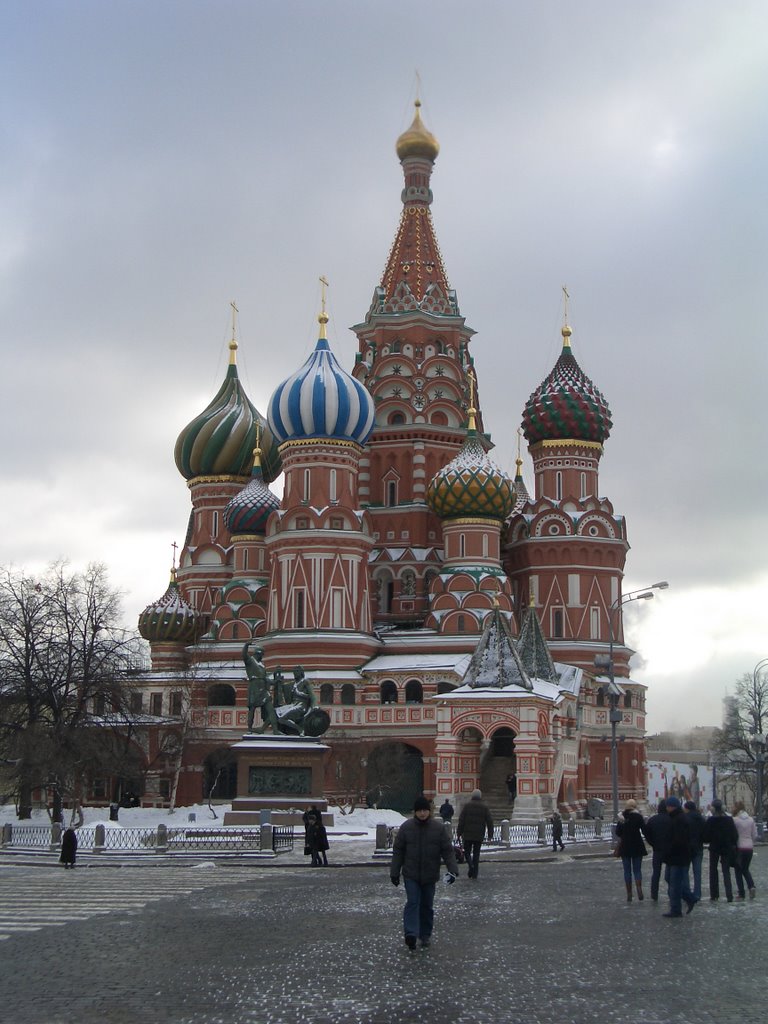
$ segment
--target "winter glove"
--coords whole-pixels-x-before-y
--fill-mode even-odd
[[[393,885],[397,887],[400,883],[400,877],[398,876],[391,876],[391,881]]]

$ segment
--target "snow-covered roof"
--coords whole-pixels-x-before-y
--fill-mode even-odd
[[[378,656],[374,658],[363,667],[365,672],[375,672],[443,671],[456,673],[460,677],[464,675],[470,660],[470,654],[452,653],[419,653],[415,651],[399,654],[387,654]]]
[[[559,688],[548,681],[535,678],[530,680],[532,686],[530,690],[517,685],[512,685],[504,687],[482,687],[463,685],[447,693],[441,694],[429,699],[440,701],[446,701],[451,703],[472,702],[479,700],[493,700],[497,701],[506,699],[516,701],[530,700],[532,696],[538,697],[554,702],[561,696]]]

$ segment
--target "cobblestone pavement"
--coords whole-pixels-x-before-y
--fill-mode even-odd
[[[665,901],[626,904],[620,865],[607,856],[483,860],[478,881],[437,887],[435,940],[430,950],[407,951],[401,929],[404,893],[389,884],[387,865],[317,869],[287,863],[282,868],[234,863],[64,869],[0,863],[0,918],[22,897],[37,931],[14,931],[0,946],[0,1015],[7,1024],[270,1024],[444,1024],[569,1024],[762,1024],[765,1016],[765,957],[768,952],[768,853],[761,849],[753,862],[759,897],[746,903],[704,902],[683,919],[664,919]],[[77,892],[83,913],[66,924],[60,919]],[[84,909],[111,900],[109,913],[93,917]]]

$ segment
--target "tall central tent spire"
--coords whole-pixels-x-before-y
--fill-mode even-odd
[[[455,294],[450,287],[437,241],[430,209],[433,197],[430,185],[432,169],[439,150],[439,143],[423,124],[420,111],[421,103],[417,98],[412,124],[398,139],[395,147],[404,172],[404,187],[401,195],[403,208],[396,236],[379,286],[376,291],[372,312],[389,313],[406,312],[417,309],[434,314],[460,316]]]

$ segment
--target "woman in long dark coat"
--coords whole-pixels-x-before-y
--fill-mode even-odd
[[[67,868],[74,868],[78,843],[76,833],[74,828],[70,827],[65,830],[62,837],[61,847],[60,862]]]
[[[647,855],[647,850],[643,841],[642,830],[644,819],[637,809],[636,801],[629,799],[625,805],[625,809],[616,826],[616,834],[619,838],[627,901],[632,901],[632,882],[634,877],[638,900],[643,900],[642,879],[642,858]]]

